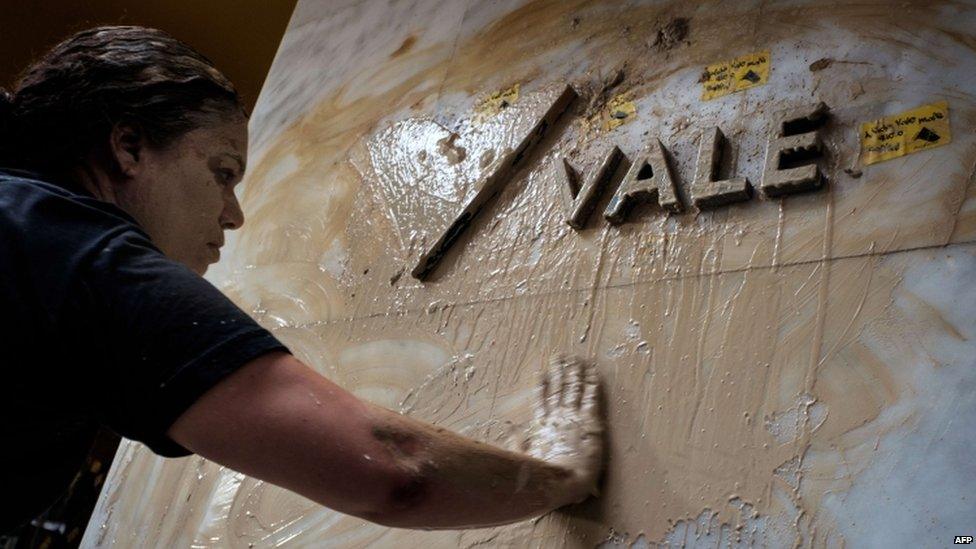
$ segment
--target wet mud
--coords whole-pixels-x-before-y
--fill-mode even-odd
[[[973,382],[976,296],[969,287],[976,271],[976,135],[959,130],[948,145],[871,166],[862,166],[857,128],[865,121],[936,100],[948,100],[953,129],[976,125],[974,8],[951,2],[914,3],[893,11],[888,3],[730,2],[723,3],[550,1],[460,2],[429,0],[399,15],[361,4],[300,2],[253,118],[251,164],[240,196],[247,220],[208,277],[315,369],[369,400],[493,444],[510,445],[531,418],[531,392],[548,355],[570,352],[594,360],[607,387],[609,462],[601,498],[526,523],[481,531],[429,533],[387,529],[329,511],[287,492],[197,458],[162,460],[136,444],[124,444],[85,540],[95,546],[147,545],[212,547],[343,546],[682,546],[837,547],[877,538],[885,528],[919,544],[945,534],[976,510],[955,485],[976,472],[933,436],[976,407],[964,389]],[[782,112],[823,101],[831,118],[819,131],[818,184],[784,197],[736,194],[741,201],[694,205],[700,149],[717,129],[726,141],[713,181],[743,178],[759,189]],[[569,84],[580,96],[477,210],[422,281],[410,275],[432,244],[454,224],[495,168],[543,118],[555,91]],[[772,52],[769,83],[709,101],[701,101],[701,70],[710,63],[760,50]],[[645,194],[622,209],[608,208],[621,181]],[[621,95],[634,107],[611,125],[608,105]],[[640,180],[628,168],[647,159],[660,175]],[[624,154],[613,174],[599,173],[615,146]],[[579,177],[567,196],[567,162]],[[591,181],[605,188],[577,203]],[[890,483],[885,478],[914,475],[918,482]]]

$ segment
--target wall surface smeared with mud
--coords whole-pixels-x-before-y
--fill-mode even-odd
[[[976,94],[976,6],[962,2],[656,2],[415,0],[399,2],[302,0],[296,10],[251,121],[251,163],[240,197],[248,219],[207,277],[316,369],[364,398],[489,442],[507,445],[530,417],[529,395],[548,354],[572,352],[595,360],[608,389],[611,458],[601,499],[520,525],[479,531],[426,533],[383,528],[321,508],[297,496],[195,457],[165,461],[134,442],[123,445],[84,541],[89,546],[298,547],[612,546],[911,547],[949,545],[953,535],[972,535],[976,466],[969,446],[976,437]],[[745,202],[698,211],[688,203],[702,135],[717,125],[729,141],[720,177],[745,177],[758,188],[777,112],[823,101],[831,110],[822,135],[824,188],[814,192]],[[559,168],[567,158],[586,180],[615,144],[630,161],[656,137],[667,151],[684,214],[641,204],[618,226],[601,216],[629,162],[625,161],[580,231],[567,226]],[[421,254],[451,223],[501,156],[524,137],[566,83],[580,94],[487,204],[423,283],[410,276]],[[866,166],[859,129],[866,122],[937,101],[947,101],[952,135],[949,144]],[[767,83],[703,102],[704,67],[751,52],[770,52]]]

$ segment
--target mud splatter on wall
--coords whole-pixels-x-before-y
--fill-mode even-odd
[[[427,533],[383,528],[329,511],[297,496],[197,458],[162,460],[134,442],[123,445],[84,542],[88,545],[234,547],[369,545],[406,547],[604,545],[749,546],[938,546],[972,526],[976,500],[965,492],[976,471],[966,446],[976,435],[976,290],[976,134],[976,11],[965,3],[937,2],[911,4],[798,2],[654,2],[417,0],[412,2],[300,1],[251,121],[251,166],[240,196],[248,219],[208,278],[291,347],[298,357],[362,397],[486,441],[503,445],[529,418],[529,394],[546,355],[561,350],[596,360],[608,388],[611,451],[603,497],[522,525],[476,531]],[[718,126],[728,142],[716,177],[745,177],[758,188],[778,112],[819,102],[830,106],[818,162],[826,184],[818,191],[697,210],[688,201],[703,134]],[[558,163],[568,159],[585,181],[615,145],[631,161],[654,139],[661,139],[685,212],[640,204],[618,225],[601,216],[629,162],[624,162],[581,230],[567,226]],[[410,275],[419,255],[449,226],[502,155],[524,137],[566,83],[580,94],[421,283]],[[858,128],[864,123],[935,101],[948,101],[952,136],[946,145],[870,166],[862,163]],[[769,52],[769,71],[763,84],[703,102],[703,68],[755,52]]]

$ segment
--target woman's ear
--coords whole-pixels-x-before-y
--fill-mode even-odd
[[[114,162],[122,175],[130,178],[137,175],[141,166],[140,162],[146,144],[144,134],[138,125],[120,122],[114,126],[109,138],[109,151]]]

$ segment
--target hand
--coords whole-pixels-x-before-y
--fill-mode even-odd
[[[595,367],[580,358],[557,355],[551,358],[536,393],[535,417],[529,429],[529,435],[523,448],[525,452],[534,457],[569,470],[572,474],[568,502],[580,502],[590,495],[598,495],[597,484],[602,465],[603,451],[603,421],[599,407],[599,382]]]

